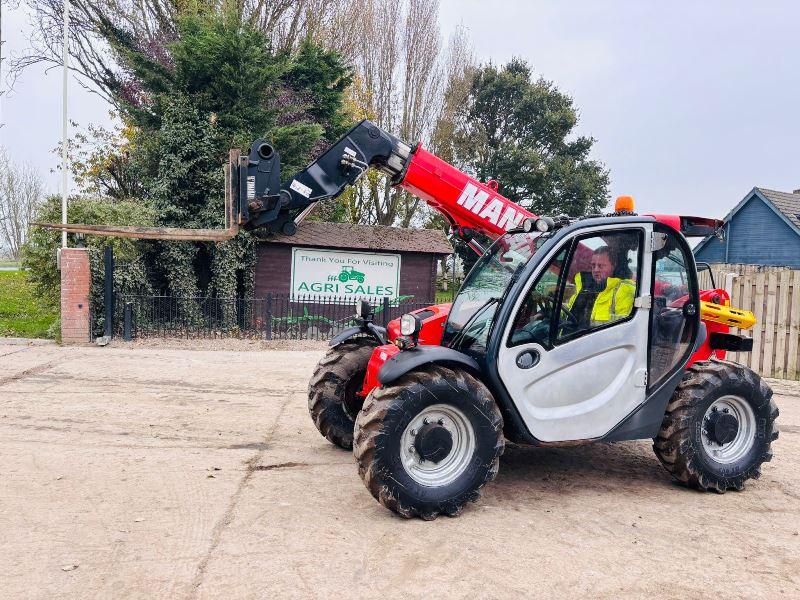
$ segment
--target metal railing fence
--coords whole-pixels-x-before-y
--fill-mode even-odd
[[[114,303],[114,321],[116,334],[126,339],[137,337],[236,338],[266,339],[327,340],[354,324],[355,300],[351,298],[313,296],[292,297],[288,294],[268,294],[262,298],[179,297],[156,295],[118,295]],[[375,322],[384,325],[405,313],[429,306],[435,301],[420,301],[411,296],[402,296],[396,299],[385,298],[371,302],[375,312]]]

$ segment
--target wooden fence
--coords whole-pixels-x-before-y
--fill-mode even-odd
[[[751,330],[734,332],[753,338],[753,351],[749,353],[729,353],[730,359],[748,366],[763,376],[796,380],[800,378],[800,271],[782,267],[765,267],[753,265],[727,264],[715,264],[711,266],[716,287],[725,289],[731,294],[731,306],[755,313],[757,323]],[[700,271],[700,287],[705,290],[711,287],[710,274]]]

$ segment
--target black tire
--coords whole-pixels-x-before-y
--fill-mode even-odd
[[[771,442],[779,437],[775,421],[779,412],[772,398],[772,391],[760,377],[748,368],[732,362],[715,359],[694,364],[687,371],[668,405],[665,417],[653,447],[656,455],[666,469],[683,484],[691,488],[722,493],[729,489],[742,490],[746,480],[759,478],[761,465],[772,458]],[[745,400],[752,410],[755,420],[753,424],[754,440],[742,455],[732,462],[726,463],[718,462],[704,446],[703,441],[706,413],[713,404],[727,396],[734,396]]]
[[[374,389],[367,398],[356,420],[354,454],[362,480],[367,488],[380,504],[406,518],[420,517],[428,521],[440,515],[457,516],[468,501],[477,502],[482,487],[494,479],[499,471],[499,458],[504,451],[503,424],[502,416],[489,391],[480,381],[466,372],[437,365],[407,374],[391,385]],[[400,448],[404,433],[415,418],[434,405],[444,405],[458,409],[467,418],[474,434],[474,449],[464,469],[453,481],[441,486],[423,485],[410,476],[401,459]]]
[[[355,393],[361,389],[370,357],[377,344],[375,339],[364,337],[357,337],[349,340],[329,350],[318,364],[309,384],[309,412],[317,428],[324,437],[337,446],[348,450],[352,448],[354,420],[364,402]]]

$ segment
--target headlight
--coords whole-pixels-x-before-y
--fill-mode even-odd
[[[528,218],[524,219],[524,220],[522,224],[522,228],[525,233],[529,233],[533,231],[535,227],[534,224],[534,219]]]
[[[421,325],[420,319],[415,315],[409,313],[402,315],[400,321],[400,331],[403,336],[413,336],[418,333]]]
[[[543,233],[548,231],[554,227],[554,221],[548,217],[539,217],[537,218],[526,218],[521,225],[524,232],[529,233],[535,230]]]

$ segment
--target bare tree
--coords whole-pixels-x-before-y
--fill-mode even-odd
[[[3,120],[2,103],[6,94],[6,87],[3,78],[5,71],[4,67],[5,55],[3,51],[5,42],[3,40],[3,34],[2,19],[4,4],[3,0],[0,0],[0,129],[4,125]],[[14,9],[18,8],[20,0],[5,0],[5,9]]]
[[[440,113],[445,85],[445,73],[438,19],[439,0],[352,0],[346,10],[357,15],[358,27],[350,27],[354,31],[342,33],[335,27],[330,32],[341,41],[341,50],[348,53],[354,69],[354,80],[349,99],[356,116],[373,120],[382,127],[410,142],[428,142]],[[349,198],[350,219],[374,224],[410,226],[419,215],[420,201],[404,192],[392,188],[388,178],[375,174],[363,179],[361,184]]]
[[[125,80],[124,74],[115,63],[101,32],[111,26],[123,28],[139,41],[140,47],[151,49],[154,54],[160,53],[166,43],[175,38],[174,19],[174,3],[169,0],[70,0],[70,69],[82,76],[79,82],[114,105],[112,90],[121,88]],[[27,0],[33,27],[29,47],[22,54],[10,57],[10,76],[14,79],[26,68],[34,64],[43,64],[53,68],[62,64],[63,16],[63,0]]]
[[[448,44],[445,65],[445,76],[446,86],[443,97],[442,107],[431,137],[431,145],[434,151],[442,158],[450,162],[454,161],[453,138],[456,132],[457,123],[465,117],[464,106],[469,94],[476,67],[476,61],[473,48],[466,29],[462,26],[458,26],[451,36]]]
[[[37,207],[42,201],[44,194],[44,183],[36,170],[28,165],[15,165],[9,158],[5,150],[0,150],[0,243],[7,248],[10,255],[13,259],[18,259],[21,246],[26,241],[28,226]]]
[[[116,92],[130,84],[125,74],[114,61],[105,35],[114,27],[132,38],[138,47],[165,67],[170,67],[168,44],[177,38],[177,24],[179,15],[197,13],[225,13],[236,15],[242,23],[249,23],[268,35],[277,51],[295,47],[305,38],[320,40],[332,31],[345,32],[344,16],[351,8],[354,0],[195,0],[187,1],[165,0],[71,0],[70,14],[71,54],[70,66],[80,77],[79,82],[114,105]],[[25,52],[9,59],[11,82],[27,67],[34,64],[43,64],[55,67],[61,65],[63,25],[63,0],[26,0],[31,13],[33,31],[29,47]],[[339,41],[334,47],[347,55],[346,49]]]

